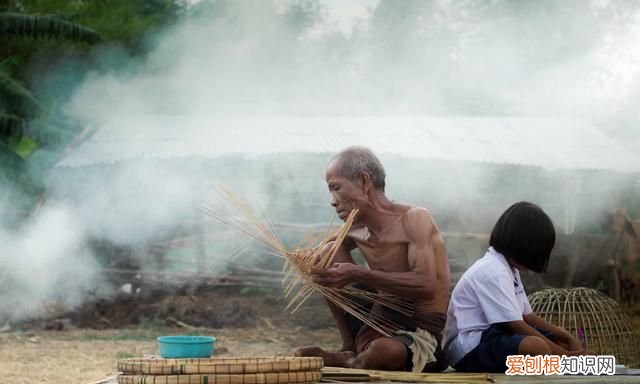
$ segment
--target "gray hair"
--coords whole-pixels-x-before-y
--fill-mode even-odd
[[[332,160],[337,162],[341,174],[352,182],[356,182],[362,172],[368,173],[375,188],[384,191],[386,173],[384,168],[377,156],[368,148],[360,146],[351,146],[338,153]]]

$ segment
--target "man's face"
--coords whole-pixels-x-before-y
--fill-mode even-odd
[[[326,180],[330,194],[330,204],[334,207],[339,218],[344,221],[346,220],[352,210],[358,208],[364,199],[364,193],[357,185],[343,176],[340,171],[339,166],[336,161],[332,161],[329,165],[326,171]]]

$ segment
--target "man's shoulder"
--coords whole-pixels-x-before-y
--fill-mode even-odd
[[[403,224],[405,232],[410,239],[414,239],[417,237],[422,237],[432,232],[435,227],[433,221],[431,214],[426,208],[418,206],[407,206],[407,208],[403,215]]]
[[[405,214],[406,219],[423,220],[428,220],[430,223],[432,220],[432,216],[428,209],[424,207],[418,206],[416,205],[398,204],[405,209],[404,216]]]

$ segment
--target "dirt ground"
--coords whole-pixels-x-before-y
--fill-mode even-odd
[[[301,345],[318,344],[332,348],[340,346],[337,334],[330,329],[311,330],[300,328],[275,328],[265,324],[254,328],[185,330],[174,328],[135,328],[112,330],[85,330],[14,332],[0,333],[0,382],[16,384],[49,383],[67,384],[71,383],[86,384],[116,373],[116,364],[118,359],[158,354],[155,338],[162,335],[185,334],[197,334],[215,336],[217,340],[216,354],[220,356],[282,356],[291,355],[293,350]]]
[[[290,356],[297,347],[315,343],[335,350],[339,345],[339,335],[330,328],[332,324],[331,314],[321,297],[312,297],[295,314],[285,311],[286,302],[280,289],[273,290],[262,287],[247,289],[198,287],[194,289],[161,291],[145,296],[119,296],[109,300],[100,300],[47,318],[35,319],[12,325],[11,330],[0,332],[0,383],[71,383],[86,384],[115,373],[117,359],[158,354],[156,338],[163,335],[208,335],[217,337],[216,354],[222,356]]]
[[[207,290],[156,295],[146,298],[119,298],[111,302],[99,301],[53,318],[36,320],[13,326],[11,330],[0,331],[0,383],[24,384],[39,383],[68,383],[87,384],[116,373],[117,359],[158,355],[156,338],[163,335],[194,334],[216,336],[216,354],[220,356],[289,356],[299,346],[315,344],[331,349],[339,348],[339,335],[332,325],[331,316],[322,298],[312,298],[294,315],[283,310],[286,304],[279,291],[260,292],[219,289]],[[636,335],[640,336],[640,305],[625,309],[631,314]]]

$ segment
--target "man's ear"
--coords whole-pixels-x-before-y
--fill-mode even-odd
[[[365,195],[368,194],[369,191],[372,187],[372,181],[370,175],[366,172],[361,172],[359,178],[359,183],[362,190]]]

